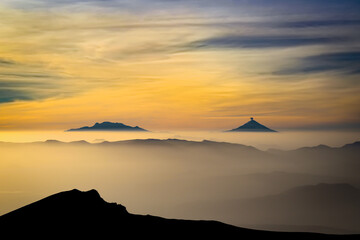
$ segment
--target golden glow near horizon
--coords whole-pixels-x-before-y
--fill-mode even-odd
[[[106,121],[122,122],[129,125],[137,125],[149,129],[229,129],[254,116],[274,128],[287,128],[356,125],[359,121],[359,87],[357,82],[358,74],[342,74],[346,69],[341,61],[328,63],[320,56],[340,56],[351,51],[343,46],[337,46],[335,40],[336,51],[328,52],[330,47],[322,44],[333,41],[324,37],[331,29],[323,28],[324,36],[318,36],[313,28],[299,29],[306,37],[297,35],[292,29],[286,31],[260,24],[268,20],[229,12],[227,17],[214,17],[212,12],[191,11],[191,7],[171,8],[167,2],[162,9],[142,8],[137,13],[131,5],[127,10],[121,7],[109,8],[101,8],[98,1],[90,1],[83,5],[52,4],[45,1],[30,1],[26,4],[12,5],[11,1],[5,1],[0,10],[0,130],[47,129],[65,129]],[[319,60],[318,71],[311,70],[307,65]],[[331,66],[338,63],[340,67],[334,65],[334,71],[322,71],[321,67]],[[343,35],[349,33],[345,27]]]

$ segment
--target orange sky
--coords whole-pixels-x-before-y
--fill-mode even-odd
[[[247,121],[250,116],[273,128],[338,128],[359,127],[360,114],[358,104],[360,100],[357,68],[359,61],[356,41],[346,43],[336,41],[344,37],[357,39],[351,30],[354,26],[335,26],[288,29],[265,25],[271,21],[279,21],[279,16],[261,15],[257,12],[240,14],[235,14],[223,5],[223,13],[204,8],[199,12],[184,3],[181,8],[167,4],[161,5],[157,9],[141,7],[141,18],[137,8],[104,8],[98,2],[84,6],[79,3],[74,9],[65,4],[54,5],[41,1],[45,5],[15,4],[5,0],[0,7],[0,122],[0,130],[47,129],[66,129],[107,121],[121,122],[133,126],[138,125],[150,130],[173,129],[226,129],[233,128]],[[293,23],[300,20],[288,18],[283,21]],[[347,60],[349,55],[356,58],[354,63]]]

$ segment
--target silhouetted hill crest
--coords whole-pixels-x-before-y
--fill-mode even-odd
[[[33,237],[37,239],[47,239],[52,236],[73,237],[81,237],[80,239],[91,237],[112,237],[116,236],[133,239],[144,238],[168,239],[174,237],[189,238],[189,236],[199,238],[209,238],[214,237],[222,239],[234,238],[246,238],[251,239],[255,238],[294,239],[356,239],[356,235],[343,236],[337,235],[330,235],[307,233],[286,233],[263,231],[241,228],[214,221],[205,221],[166,219],[149,215],[136,215],[128,213],[124,206],[114,203],[108,203],[102,199],[96,190],[92,190],[84,192],[74,189],[69,191],[58,193],[45,198],[6,214],[0,217],[0,229],[2,233],[15,239],[20,236]]]

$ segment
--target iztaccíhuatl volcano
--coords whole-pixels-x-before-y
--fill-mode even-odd
[[[243,125],[237,128],[231,130],[225,131],[228,132],[276,132],[276,131],[269,128],[259,123],[252,118],[251,116],[250,121],[249,121]]]
[[[129,126],[122,123],[104,122],[102,123],[96,123],[91,127],[89,127],[87,126],[75,129],[70,129],[66,131],[148,131],[144,129],[139,127],[138,126],[134,127]]]

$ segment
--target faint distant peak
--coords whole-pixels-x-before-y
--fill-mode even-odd
[[[250,119],[251,120],[237,128],[231,130],[225,131],[228,132],[276,132],[276,131],[269,128],[261,124],[255,120],[254,119],[252,116]]]
[[[137,126],[134,127],[126,125],[122,123],[112,122],[106,121],[101,123],[96,122],[93,126],[89,127],[90,126],[79,127],[81,128],[70,129],[66,131],[149,131]]]
[[[62,142],[57,140],[49,139],[45,141],[45,143],[50,144],[55,144],[64,143]]]
[[[331,147],[323,144],[320,144],[320,145],[309,147],[302,147],[296,150],[297,151],[311,151],[318,150],[322,151],[326,150],[330,150],[335,149]]]
[[[339,147],[332,147],[325,145],[321,144],[316,146],[308,147],[302,147],[294,150],[292,151],[312,153],[313,152],[321,152],[326,153],[326,152],[345,151],[360,151],[360,141],[356,141],[356,142],[348,144],[343,145],[345,146]]]
[[[359,149],[360,147],[360,141],[356,141],[356,142],[349,144],[344,145],[342,148],[345,149]]]
[[[331,194],[335,196],[338,195],[356,195],[360,197],[360,190],[352,185],[351,185],[347,183],[318,183],[320,184],[312,185],[308,185],[296,187],[285,192],[283,193],[286,194],[300,193],[303,194],[315,194],[313,193],[320,194]]]

